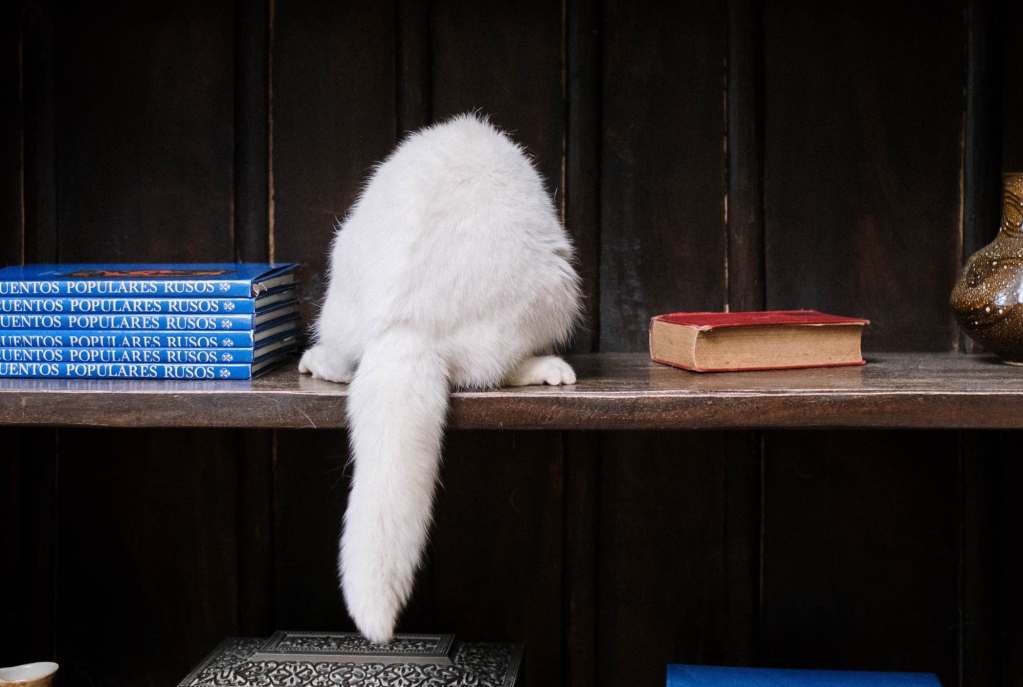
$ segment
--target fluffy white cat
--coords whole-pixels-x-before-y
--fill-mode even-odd
[[[329,287],[315,330],[315,345],[304,353],[298,369],[317,378],[351,384],[347,410],[355,469],[338,557],[341,585],[349,611],[361,633],[374,642],[391,639],[398,615],[409,597],[427,538],[450,388],[489,388],[497,385],[574,384],[576,374],[564,360],[549,353],[569,336],[579,312],[579,288],[572,247],[538,173],[522,148],[483,118],[468,113],[409,135],[375,171],[334,237]]]

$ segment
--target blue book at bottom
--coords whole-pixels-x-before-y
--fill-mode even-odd
[[[0,362],[0,378],[59,379],[117,379],[190,380],[248,380],[268,371],[288,358],[289,353],[267,356],[245,364],[172,364],[150,363],[105,363]]]
[[[666,687],[942,687],[935,674],[925,673],[807,670],[704,666],[673,664],[668,666]]]

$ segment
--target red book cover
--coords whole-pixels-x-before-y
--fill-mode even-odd
[[[753,311],[749,312],[680,312],[655,316],[653,319],[675,324],[694,327],[703,330],[731,327],[782,325],[868,325],[870,320],[828,314],[808,309],[796,310]]]
[[[650,354],[654,361],[694,371],[728,371],[782,369],[864,365],[860,349],[860,331],[870,322],[866,319],[833,315],[813,310],[798,310],[743,312],[682,312],[659,315],[650,319]]]

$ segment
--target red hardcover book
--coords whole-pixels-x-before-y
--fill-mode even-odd
[[[832,315],[812,310],[737,312],[683,312],[656,316],[651,319],[649,340],[651,358],[656,362],[698,372],[760,370],[863,365],[861,346],[862,329],[870,322],[864,319]]]

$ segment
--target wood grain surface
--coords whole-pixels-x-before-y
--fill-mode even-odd
[[[869,353],[870,364],[862,367],[718,374],[690,373],[650,362],[644,354],[594,354],[569,357],[581,379],[575,386],[502,388],[492,391],[458,391],[453,394],[450,427],[457,429],[638,429],[889,427],[896,428],[1018,428],[1023,420],[1023,374],[987,355]],[[105,380],[0,380],[0,423],[14,425],[141,427],[247,427],[328,429],[343,427],[347,387],[299,375],[292,364],[250,382],[177,382]]]

